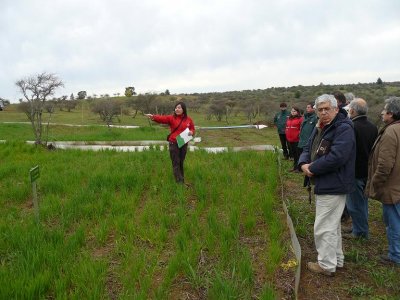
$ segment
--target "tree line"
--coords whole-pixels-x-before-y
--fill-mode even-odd
[[[76,99],[72,93],[69,98],[65,96],[58,98],[51,98],[57,89],[64,86],[63,81],[53,74],[43,73],[34,76],[28,77],[15,82],[24,98],[20,99],[19,110],[26,114],[32,125],[37,143],[41,145],[43,132],[42,117],[43,113],[53,114],[56,109],[71,111],[76,108],[81,101],[86,101],[90,106],[92,112],[98,115],[100,119],[108,125],[118,121],[118,117],[123,114],[132,116],[134,118],[139,114],[147,113],[158,114],[171,114],[174,106],[178,99],[186,103],[191,112],[202,113],[207,120],[213,119],[229,124],[231,118],[240,115],[246,117],[248,123],[256,123],[272,124],[274,115],[279,109],[279,103],[286,102],[290,106],[295,105],[301,109],[305,109],[307,103],[312,102],[321,94],[339,91],[343,93],[351,92],[357,97],[364,98],[370,106],[369,116],[375,123],[379,122],[384,99],[390,96],[400,96],[400,82],[384,82],[379,78],[375,83],[366,83],[335,85],[325,85],[321,83],[315,86],[274,87],[263,89],[206,93],[200,93],[173,95],[167,90],[161,94],[154,93],[136,94],[134,86],[126,87],[124,97],[116,92],[112,98],[109,94],[88,96],[85,90],[78,92]]]

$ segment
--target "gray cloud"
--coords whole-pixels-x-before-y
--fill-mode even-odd
[[[13,0],[3,0],[0,12],[0,49],[2,56],[0,63],[0,96],[15,101],[20,97],[14,83],[18,79],[44,71],[58,74],[65,83],[65,89],[59,91],[59,95],[74,93],[84,89],[90,94],[124,92],[125,86],[134,85],[138,92],[169,90],[173,93],[235,90],[296,85],[301,84],[373,82],[379,77],[386,81],[399,80],[400,73],[398,48],[400,44],[400,2],[396,0],[390,1],[331,1],[261,1],[159,0],[139,1],[117,0],[109,1]]]

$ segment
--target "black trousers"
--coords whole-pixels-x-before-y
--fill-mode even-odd
[[[170,156],[172,164],[173,172],[176,182],[181,183],[185,182],[184,181],[184,161],[186,156],[188,144],[186,144],[180,148],[178,147],[177,143],[173,143],[169,142],[169,148]]]
[[[286,139],[286,134],[279,134],[279,136],[283,152],[284,157],[287,158],[292,157],[291,153],[288,152],[288,143]]]
[[[299,159],[300,153],[300,148],[296,147],[298,146],[298,142],[289,142],[289,154],[290,152],[293,158],[293,169],[297,169],[297,164]]]

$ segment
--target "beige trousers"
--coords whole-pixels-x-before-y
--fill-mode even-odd
[[[342,195],[316,195],[316,214],[314,226],[314,239],[318,255],[318,264],[324,269],[331,272],[335,272],[337,267],[342,267],[344,263],[344,256],[342,248],[341,223],[341,216],[344,209],[346,198],[346,194]]]

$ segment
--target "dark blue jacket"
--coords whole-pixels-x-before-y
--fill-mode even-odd
[[[327,153],[322,155],[317,156],[310,166],[310,171],[314,174],[313,178],[315,186],[314,193],[319,195],[328,194],[334,195],[347,194],[354,190],[355,174],[355,167],[356,147],[354,131],[352,122],[345,114],[338,113],[333,121],[323,129],[322,138],[330,144]],[[302,164],[311,163],[311,153],[312,143],[317,133],[316,127],[312,133],[310,138],[299,159],[298,165],[301,166]]]

